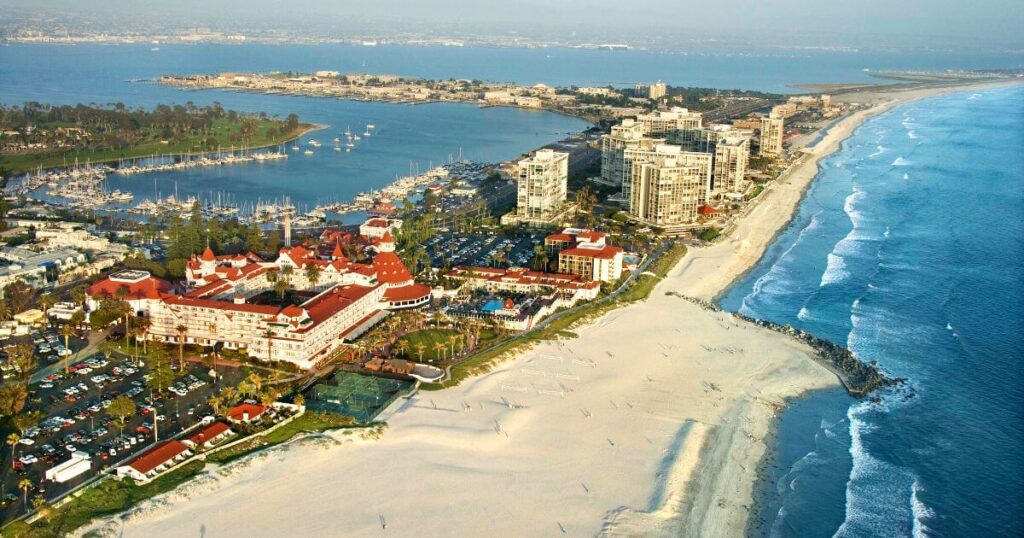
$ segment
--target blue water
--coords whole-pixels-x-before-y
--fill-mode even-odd
[[[797,403],[781,420],[776,466],[760,513],[774,536],[1006,536],[1024,533],[1020,507],[1024,506],[1024,338],[1024,101],[1024,89],[1018,87],[939,97],[904,105],[863,124],[835,155],[827,158],[790,227],[775,241],[760,264],[725,296],[722,306],[757,317],[788,323],[849,346],[860,358],[878,362],[887,373],[907,378],[914,395],[905,390],[887,393],[880,404],[856,401],[830,390]]]
[[[207,46],[163,47],[158,53],[141,46],[0,46],[0,102],[17,105],[29,100],[59,104],[123,102],[130,107],[189,102],[204,105],[219,101],[225,108],[248,112],[265,112],[283,117],[294,111],[303,121],[329,125],[328,129],[303,136],[298,143],[304,151],[310,138],[324,144],[310,156],[290,151],[288,160],[126,176],[113,175],[108,178],[109,188],[136,193],[135,203],[176,192],[182,197],[195,196],[205,200],[228,196],[239,202],[278,200],[286,196],[301,208],[311,208],[319,203],[351,200],[357,193],[384,186],[398,177],[459,157],[488,162],[507,160],[591,126],[585,121],[553,113],[501,107],[483,108],[468,104],[399,105],[292,96],[281,96],[213,91],[184,91],[156,84],[129,81],[156,77],[163,73],[214,72],[226,69],[256,71],[296,60],[295,70],[305,67],[298,53],[316,51],[326,63],[323,50],[315,47]],[[331,140],[349,128],[361,136],[367,123],[377,126],[372,137],[364,137],[352,152],[333,152]],[[280,51],[291,51],[279,58]]]

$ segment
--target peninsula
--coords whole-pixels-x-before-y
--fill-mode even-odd
[[[219,104],[203,107],[194,106],[191,102],[184,105],[160,105],[151,110],[127,107],[122,104],[105,107],[86,105],[49,105],[31,102],[20,106],[0,106],[0,175],[10,175],[57,167],[114,162],[158,155],[190,155],[273,146],[296,138],[315,126],[302,123],[294,113],[283,119],[260,114],[245,114],[225,109]]]

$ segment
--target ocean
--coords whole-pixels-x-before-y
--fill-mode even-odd
[[[907,379],[906,388],[884,393],[880,402],[851,400],[840,391],[827,391],[799,400],[783,414],[778,430],[777,457],[757,515],[770,536],[1009,536],[1024,533],[1020,510],[1024,503],[1024,285],[1024,88],[1019,87],[952,94],[902,105],[864,123],[838,152],[826,158],[790,226],[771,245],[762,261],[721,299],[723,308],[795,326],[846,345],[864,360],[876,361],[888,374]]]

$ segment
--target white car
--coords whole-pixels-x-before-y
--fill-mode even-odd
[[[23,438],[18,441],[21,444],[29,446],[36,444],[34,440],[30,438]]]
[[[19,461],[25,465],[30,465],[38,462],[38,458],[34,455],[30,454],[26,454],[19,458]]]

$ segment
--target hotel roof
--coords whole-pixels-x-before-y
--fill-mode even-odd
[[[218,421],[211,424],[191,435],[186,439],[198,445],[208,442],[213,439],[230,430],[229,426],[227,424]]]
[[[146,474],[158,467],[172,460],[179,455],[189,450],[189,448],[181,442],[176,440],[168,440],[141,455],[127,465],[142,474]]]

